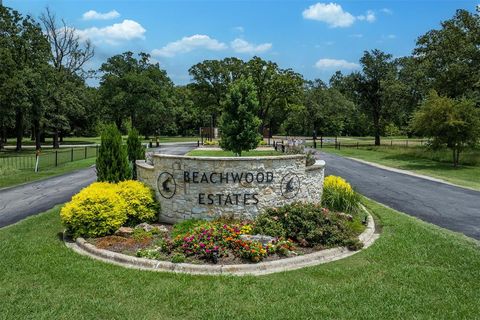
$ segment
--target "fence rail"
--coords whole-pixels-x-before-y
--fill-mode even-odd
[[[47,150],[39,153],[38,158],[38,169],[41,170],[47,168],[55,167],[66,163],[91,158],[95,158],[98,154],[98,146],[87,146],[83,147],[78,147],[64,148],[53,150]],[[0,151],[0,167],[1,171],[10,169],[19,170],[29,170],[27,169],[35,170],[37,159],[37,155],[34,153],[24,154],[26,153],[18,153],[14,151]]]

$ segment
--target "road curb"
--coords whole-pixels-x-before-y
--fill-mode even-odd
[[[133,269],[163,272],[183,273],[197,275],[234,275],[238,276],[249,275],[253,275],[257,276],[262,275],[299,269],[305,267],[318,265],[342,259],[351,256],[371,246],[379,236],[375,231],[375,223],[371,214],[363,207],[368,214],[368,221],[366,229],[358,238],[364,245],[362,250],[355,251],[351,251],[344,247],[337,247],[299,256],[272,261],[253,264],[219,265],[200,265],[185,263],[174,263],[167,261],[162,261],[135,257],[97,248],[82,238],[77,238],[75,242],[67,240],[64,234],[64,241],[66,246],[78,253],[101,261]]]
[[[359,162],[365,164],[381,169],[393,172],[402,174],[427,180],[434,182],[440,183],[455,187],[471,190],[475,191],[479,191],[477,189],[452,183],[442,179],[429,176],[412,172],[412,171],[395,168],[375,163],[356,158],[350,157],[344,157],[344,158]]]

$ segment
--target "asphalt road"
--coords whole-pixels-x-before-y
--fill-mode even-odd
[[[355,189],[364,195],[397,210],[419,218],[423,220],[454,231],[460,232],[475,239],[480,239],[480,192],[466,189],[445,184],[378,168],[349,159],[326,153],[320,153],[320,158],[326,161],[326,175],[340,175],[350,182]]]
[[[69,201],[73,195],[83,188],[96,180],[96,176],[95,167],[87,168],[75,172],[7,189],[0,190],[0,228],[12,224],[25,218],[45,211],[59,204]],[[154,152],[173,154],[184,154],[196,147],[196,143],[192,144],[181,143],[173,145],[167,144],[159,146]]]

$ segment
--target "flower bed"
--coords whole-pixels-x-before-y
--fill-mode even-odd
[[[358,197],[346,181],[337,179],[326,186],[330,201],[324,201],[332,210],[317,204],[298,202],[279,208],[267,209],[253,221],[221,217],[212,221],[196,220],[187,220],[173,225],[149,224],[157,207],[153,202],[153,194],[140,182],[128,181],[118,184],[96,183],[83,190],[68,204],[62,209],[61,216],[69,234],[74,237],[87,236],[87,241],[98,248],[138,257],[178,263],[188,262],[198,264],[223,264],[254,263],[301,255],[335,247],[345,247],[351,250],[360,250],[364,244],[357,237],[364,231],[367,220],[366,213],[358,210],[359,206]],[[133,224],[141,222],[134,228]],[[346,209],[347,213],[338,210]]]
[[[362,243],[358,240],[358,236],[364,229],[362,222],[366,221],[362,215],[353,216],[346,214],[332,211],[318,206],[301,203],[297,203],[275,210],[268,211],[254,221],[245,221],[220,219],[212,221],[189,220],[173,225],[145,225],[134,228],[128,228],[126,233],[119,232],[115,235],[86,239],[98,248],[139,257],[179,263],[186,262],[198,264],[223,264],[256,263],[262,261],[270,261],[309,253],[333,247],[346,246],[353,251],[362,248]],[[278,224],[276,228],[272,228],[272,221]],[[257,231],[261,231],[263,235],[257,235]]]

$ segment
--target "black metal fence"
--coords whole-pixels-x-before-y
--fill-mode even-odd
[[[98,154],[98,145],[94,146],[76,147],[56,149],[57,150],[50,149],[44,150],[38,154],[38,170],[54,167],[70,162],[91,158],[95,158]],[[2,151],[0,154],[0,169],[4,170],[11,169],[21,170],[22,169],[29,169],[34,170],[37,162],[37,155],[34,150],[30,153],[25,151],[19,153],[12,151]]]

